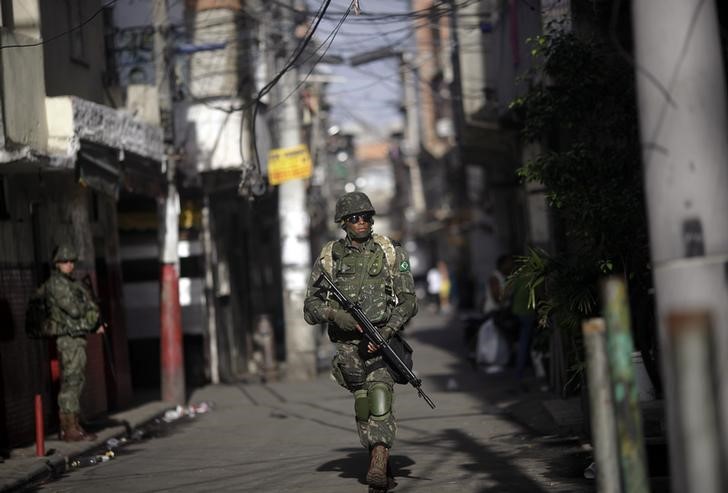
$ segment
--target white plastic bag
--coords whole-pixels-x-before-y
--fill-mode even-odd
[[[496,366],[504,366],[508,363],[509,357],[509,349],[507,340],[502,336],[491,317],[480,326],[477,338],[476,355],[476,361],[479,365]]]

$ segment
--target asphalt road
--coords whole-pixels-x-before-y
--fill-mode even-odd
[[[117,457],[109,462],[72,471],[55,481],[33,487],[33,491],[76,492],[248,491],[253,492],[331,492],[368,491],[364,482],[368,456],[358,443],[353,420],[353,399],[324,374],[315,382],[225,385],[205,387],[194,392],[190,402],[214,402],[214,410],[174,426],[162,436],[123,447]],[[476,372],[463,361],[460,333],[441,318],[421,314],[413,327],[408,328],[415,353],[415,366],[424,383],[423,387],[438,405],[433,411],[409,387],[397,386],[395,408],[399,423],[398,440],[392,451],[392,464],[398,484],[394,492],[571,492],[594,491],[594,483],[581,478],[587,455],[575,438],[538,434],[521,426],[504,410],[519,396],[504,378]]]

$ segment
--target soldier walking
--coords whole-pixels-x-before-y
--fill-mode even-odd
[[[344,238],[327,243],[314,264],[304,305],[305,320],[310,324],[328,323],[328,335],[338,350],[332,362],[332,374],[338,383],[354,394],[354,414],[360,442],[370,453],[367,481],[372,492],[386,491],[395,484],[388,464],[389,452],[395,439],[396,422],[392,407],[394,381],[376,345],[363,338],[362,329],[348,312],[313,285],[323,270],[331,277],[336,285],[349,299],[358,304],[387,341],[417,313],[417,306],[413,277],[410,271],[408,255],[402,246],[387,237],[373,233],[375,210],[366,194],[352,191],[340,197],[336,203],[335,220],[347,234]]]
[[[99,309],[87,287],[72,276],[77,258],[76,250],[71,245],[63,244],[56,247],[53,254],[54,269],[46,285],[46,298],[49,309],[49,334],[55,338],[61,366],[61,383],[58,398],[60,425],[60,436],[62,440],[69,441],[95,440],[96,436],[83,429],[79,423],[80,405],[79,401],[85,382],[86,356],[86,335],[95,331],[99,333],[105,332],[104,325],[99,325]]]

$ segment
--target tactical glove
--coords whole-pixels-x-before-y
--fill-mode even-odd
[[[344,310],[336,310],[332,309],[329,314],[328,319],[341,329],[347,331],[355,331],[358,324],[357,323],[353,316]]]
[[[393,328],[388,326],[384,327],[378,330],[385,341],[389,341],[394,335],[396,333],[396,329]]]

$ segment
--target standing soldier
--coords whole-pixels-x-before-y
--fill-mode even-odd
[[[61,365],[61,383],[58,398],[60,425],[60,436],[62,440],[69,441],[95,440],[96,436],[84,430],[79,423],[80,404],[79,400],[85,381],[86,355],[86,335],[95,331],[99,333],[104,332],[104,326],[99,324],[99,309],[87,287],[81,282],[74,279],[72,275],[77,257],[75,249],[69,245],[63,244],[56,247],[53,254],[54,269],[46,285],[46,300],[49,307],[51,334],[55,337]]]
[[[305,320],[310,324],[328,323],[328,335],[338,350],[332,362],[332,374],[338,383],[353,393],[356,424],[361,444],[369,450],[370,454],[367,482],[371,491],[385,491],[394,484],[388,464],[389,451],[395,438],[396,423],[392,408],[394,381],[383,361],[377,346],[363,339],[362,330],[353,317],[334,300],[330,299],[313,285],[323,271],[330,275],[336,285],[349,299],[358,304],[387,341],[417,313],[417,305],[413,280],[406,251],[397,243],[382,235],[373,234],[372,228],[375,211],[367,195],[361,192],[351,192],[340,197],[336,204],[335,219],[346,233],[346,237],[326,244],[314,264],[304,305]]]

